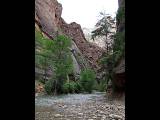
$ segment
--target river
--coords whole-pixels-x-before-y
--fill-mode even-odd
[[[46,96],[48,95],[36,96],[35,99],[35,120],[117,120],[124,120],[125,118],[125,103],[124,99],[118,100],[117,99],[113,100],[107,99],[106,94],[107,93],[99,92],[95,92],[91,94],[71,94],[56,96]]]

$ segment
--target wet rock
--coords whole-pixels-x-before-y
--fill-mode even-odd
[[[98,117],[94,116],[91,118],[95,119]]]
[[[100,114],[104,114],[104,112],[102,111],[99,112]]]
[[[78,119],[82,119],[84,117],[77,117]]]
[[[67,108],[67,105],[63,105],[62,108]]]
[[[122,106],[118,106],[118,109],[126,109]]]
[[[61,117],[62,115],[60,114],[56,114],[53,116],[57,117]]]
[[[123,117],[115,114],[110,114],[109,116],[110,118],[119,119],[121,120],[122,118]]]
[[[84,114],[82,113],[78,113],[78,115],[82,116]]]
[[[101,110],[97,110],[96,113],[97,113]]]
[[[125,116],[125,109],[120,108],[120,110],[116,111],[116,106],[118,109],[118,104],[116,100],[113,104],[112,100],[111,102],[105,101],[105,98],[102,93],[97,95],[93,94],[90,95],[86,94],[81,94],[77,95],[77,94],[74,95],[75,94],[71,95],[63,97],[63,96],[59,98],[55,97],[40,97],[36,98],[36,106],[39,105],[44,105],[42,106],[48,105],[46,106],[50,105],[52,109],[50,109],[47,107],[43,107],[43,109],[40,109],[38,106],[37,109],[35,111],[36,120],[51,120],[51,118],[53,118],[52,120],[56,120],[60,119],[63,120],[67,120],[67,118],[71,120],[124,120]],[[112,106],[113,109],[106,108],[106,106]],[[123,103],[124,104],[119,103],[121,104],[120,106],[124,107],[125,104]],[[88,97],[93,99],[88,100]],[[67,106],[66,110],[62,107],[66,107]],[[49,104],[46,104],[46,102],[49,102]],[[73,102],[68,102],[68,101],[72,101]],[[61,102],[58,101],[61,100]],[[58,106],[60,105],[61,107]],[[121,117],[116,117],[119,116]]]
[[[103,115],[99,114],[96,116],[100,117]]]
[[[101,120],[105,120],[106,118],[106,116],[104,114],[101,119]]]

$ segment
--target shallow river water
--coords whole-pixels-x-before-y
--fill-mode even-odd
[[[117,120],[124,120],[125,118],[125,109],[124,100],[111,100],[107,99],[106,94],[101,92],[96,92],[92,94],[72,94],[56,96],[48,96],[42,95],[44,96],[39,96],[35,97],[35,120]]]

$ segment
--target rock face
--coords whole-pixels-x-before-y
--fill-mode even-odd
[[[74,60],[75,65],[77,66],[76,69],[76,73],[79,73],[81,68],[85,67],[90,66],[96,70],[100,69],[99,68],[97,61],[101,56],[103,52],[103,50],[99,47],[90,43],[87,42],[84,35],[80,25],[74,22],[68,24],[61,18],[62,10],[62,5],[55,0],[35,0],[35,26],[37,29],[37,25],[44,35],[50,38],[54,38],[59,34],[64,34],[70,37],[73,41],[72,49],[76,50],[75,51],[75,54],[73,54]],[[83,58],[83,61],[79,61],[78,59],[80,59]]]
[[[115,84],[119,90],[120,91],[122,91],[122,93],[125,89],[125,59],[123,58],[122,57],[118,64],[116,68],[115,69],[114,82]]]
[[[115,72],[114,79],[115,86],[120,90],[124,91],[125,89],[125,59],[123,56],[118,62],[116,67],[114,71]],[[125,19],[121,19],[121,20],[117,22],[117,32],[121,32],[125,31]],[[125,10],[125,0],[118,0],[119,8],[120,9],[123,7]]]
[[[52,37],[55,37],[58,30],[58,22],[59,22],[62,11],[62,5],[60,4],[55,0],[35,0],[35,20],[38,24],[44,33],[45,33]]]

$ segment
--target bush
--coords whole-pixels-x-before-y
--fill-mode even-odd
[[[44,84],[45,84],[45,80],[43,79],[39,79],[39,82],[43,83]]]
[[[69,82],[71,83],[65,83],[63,86],[63,92],[66,93],[74,93],[74,82]]]
[[[45,89],[46,93],[50,95],[51,94],[53,93],[54,80],[52,79],[51,79],[47,81],[45,85]]]
[[[63,86],[63,93],[80,93],[82,89],[81,85],[77,82],[68,82],[70,83],[65,83]]]
[[[76,82],[75,87],[75,93],[79,93],[82,92],[82,87],[80,83],[78,82]]]
[[[81,85],[83,88],[85,92],[87,92],[91,93],[93,89],[93,87],[95,83],[95,77],[96,77],[94,72],[92,70],[88,69],[87,69],[83,71],[81,71],[80,76],[80,81]]]
[[[103,92],[106,90],[106,82],[105,84],[101,82],[98,86],[98,91]]]

